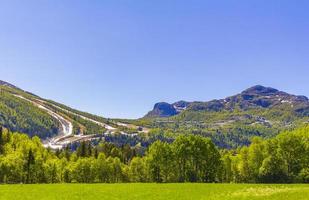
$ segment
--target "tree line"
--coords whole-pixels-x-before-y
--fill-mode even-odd
[[[264,140],[260,138],[253,138],[251,145],[232,150],[218,149],[210,139],[196,135],[179,136],[172,142],[157,141],[150,145],[146,152],[140,151],[139,145],[132,147],[128,145],[119,146],[103,141],[97,145],[87,142],[82,142],[74,152],[68,147],[55,152],[43,147],[39,137],[30,138],[24,134],[10,132],[6,129],[0,128],[0,183],[102,183],[137,182],[156,182],[160,183],[179,182],[186,182],[263,183],[309,183],[309,126],[289,132],[285,132],[272,139]]]

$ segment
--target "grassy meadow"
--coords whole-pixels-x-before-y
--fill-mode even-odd
[[[50,185],[38,184],[36,185],[0,185],[0,200],[60,200],[106,200],[135,200],[139,199],[146,200],[168,200],[173,199],[182,200],[186,200],[190,199],[195,200],[253,200],[309,200],[309,185],[262,185],[240,184],[58,184]]]

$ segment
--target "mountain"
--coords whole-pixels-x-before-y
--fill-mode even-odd
[[[154,109],[147,114],[144,118],[154,118],[169,117],[177,115],[185,111],[197,111],[195,112],[203,111],[214,112],[239,110],[244,111],[252,109],[268,109],[277,108],[283,106],[289,106],[293,108],[295,112],[295,114],[299,114],[303,116],[309,116],[309,101],[307,97],[303,96],[292,95],[278,90],[270,87],[266,87],[258,85],[245,90],[239,94],[223,99],[218,100],[214,100],[206,102],[191,102],[181,101],[171,104],[166,103],[164,102],[155,104]]]
[[[167,102],[162,102],[156,103],[152,111],[148,112],[148,114],[144,117],[147,118],[164,117],[168,117],[176,115],[183,111],[187,109],[187,107],[192,103],[184,101],[179,101],[172,104],[166,103]]]
[[[266,87],[259,85],[247,89],[240,93],[223,99],[213,100],[205,102],[190,102],[182,101],[171,104],[165,103],[159,103],[155,105],[153,110],[135,123],[145,124],[149,127],[158,130],[158,134],[164,133],[166,138],[172,135],[186,134],[191,133],[201,135],[212,138],[216,145],[223,148],[236,148],[236,147],[250,144],[252,138],[256,136],[266,138],[274,137],[281,131],[290,130],[303,125],[309,122],[309,102],[308,97],[289,94],[270,87]]]
[[[154,109],[143,118],[135,120],[115,119],[109,119],[77,110],[51,100],[47,100],[4,81],[0,81],[0,125],[10,130],[25,133],[30,136],[37,136],[42,139],[45,146],[55,149],[83,141],[97,141],[104,140],[120,145],[129,144],[133,146],[138,145],[145,147],[157,140],[170,142],[180,134],[196,134],[211,138],[216,145],[223,148],[233,148],[250,144],[252,137],[257,136],[267,138],[277,135],[280,131],[293,129],[309,122],[309,102],[308,97],[289,94],[270,87],[258,86],[251,87],[236,95],[222,99],[203,102],[195,102],[179,101],[172,104],[162,102],[155,104]]]
[[[23,90],[11,84],[4,81],[0,81],[0,125],[10,130],[25,133],[32,137],[37,136],[43,140],[45,145],[54,148],[61,148],[67,144],[81,141],[90,140],[97,138],[101,138],[105,135],[115,134],[117,133],[129,135],[129,133],[147,132],[147,129],[128,124],[122,123],[77,110],[56,102],[42,98],[38,96]]]

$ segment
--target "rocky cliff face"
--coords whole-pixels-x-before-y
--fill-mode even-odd
[[[151,111],[144,117],[167,117],[172,116],[177,114],[177,110],[171,104],[164,102],[159,102],[161,103],[156,103],[152,111]]]

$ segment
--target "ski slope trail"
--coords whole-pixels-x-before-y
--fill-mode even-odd
[[[67,137],[72,136],[73,136],[73,125],[70,121],[66,119],[62,116],[49,109],[43,105],[34,101],[24,97],[20,95],[15,95],[14,93],[14,96],[27,101],[31,103],[41,109],[47,112],[47,113],[58,121],[60,125],[59,132],[58,136],[55,137],[50,139],[50,140],[43,142],[43,144],[45,147],[49,147],[53,149],[58,149],[63,147],[63,144],[57,143]]]

